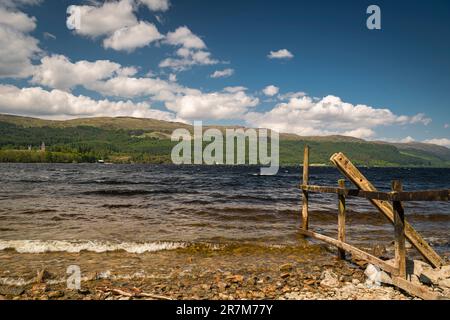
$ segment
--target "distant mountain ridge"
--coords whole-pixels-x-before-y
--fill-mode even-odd
[[[174,144],[169,140],[174,129],[183,128],[192,131],[193,127],[187,124],[151,119],[124,117],[110,118],[106,117],[92,118],[82,118],[70,120],[46,120],[37,118],[0,114],[0,148],[4,154],[9,150],[25,150],[29,144],[36,145],[42,139],[49,147],[49,152],[57,152],[69,154],[78,155],[73,161],[84,159],[82,155],[90,154],[86,161],[94,161],[99,158],[109,158],[116,162],[170,162],[170,151]],[[352,137],[335,135],[331,136],[303,136],[282,133],[280,137],[280,157],[283,164],[299,164],[302,158],[301,153],[305,144],[311,145],[314,151],[312,155],[312,162],[319,164],[329,164],[329,156],[335,152],[340,151],[347,153],[357,164],[372,166],[425,166],[450,167],[450,149],[436,145],[416,142],[410,143],[394,143],[379,141],[368,141]],[[244,128],[239,126],[205,126],[205,129],[214,127],[223,130],[227,128]],[[8,156],[2,159],[0,155],[0,161],[9,161]]]

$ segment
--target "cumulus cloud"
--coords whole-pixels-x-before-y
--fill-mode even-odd
[[[17,11],[13,8],[0,7],[0,78],[24,78],[29,76],[32,71],[32,59],[36,57],[41,51],[38,45],[38,40],[27,34],[32,31],[36,28],[36,18],[30,17],[22,12]]]
[[[41,3],[43,1],[41,0],[1,0],[0,2],[0,6],[8,7],[13,8],[28,5],[36,5]]]
[[[360,138],[369,138],[375,135],[374,129],[378,127],[396,124],[401,125],[413,123],[421,123],[425,125],[429,123],[430,119],[426,118],[423,114],[419,114],[412,117],[400,115],[396,115],[388,109],[380,109],[365,105],[355,105],[344,102],[338,97],[332,96],[328,96],[322,99],[316,100],[307,96],[291,98],[288,102],[278,104],[274,109],[264,113],[260,113],[252,112],[246,115],[246,120],[250,125],[260,127],[272,129],[276,130],[280,132],[293,133],[301,135],[326,135],[339,134],[348,135]]]
[[[94,5],[71,6],[71,14],[67,17],[68,21],[74,21],[77,11],[80,15],[80,28],[74,29],[74,33],[84,36],[95,38],[100,36],[109,35],[120,29],[138,24],[137,18],[134,13],[134,2],[131,0],[119,0],[121,1],[105,2],[100,6]]]
[[[145,5],[152,11],[167,11],[170,7],[170,1],[168,0],[139,0],[139,2]]]
[[[106,96],[115,97],[137,98],[138,97],[150,97],[155,100],[162,101],[174,100],[178,94],[190,91],[175,83],[157,78],[138,78],[118,76],[104,81],[96,81],[87,85],[87,88],[98,92]]]
[[[97,92],[105,96],[121,98],[129,98],[150,97],[155,100],[162,101],[173,100],[176,95],[192,92],[192,89],[181,86],[176,83],[176,75],[171,75],[169,81],[156,78],[152,75],[145,77],[135,77],[138,70],[133,67],[124,67],[117,63],[106,60],[88,61],[84,60],[73,62],[63,55],[54,55],[41,58],[41,64],[34,68],[34,74],[31,80],[32,83],[56,89],[69,91],[78,86]]]
[[[431,139],[423,141],[425,143],[434,144],[442,146],[449,148],[450,148],[450,139],[444,138],[434,138],[436,139]]]
[[[183,48],[182,48],[177,51],[178,58],[167,58],[160,62],[159,67],[164,68],[170,68],[173,70],[178,72],[187,70],[196,65],[214,65],[219,63],[219,61],[211,58],[211,53],[206,51],[195,51]]]
[[[12,11],[0,6],[0,25],[9,27],[18,31],[23,32],[29,32],[33,31],[36,27],[36,20],[34,17],[30,17],[26,14],[22,12],[18,11]]]
[[[166,43],[176,46],[181,46],[188,49],[205,49],[206,45],[201,38],[191,32],[189,28],[185,26],[177,28],[175,31],[167,33],[166,39]]]
[[[270,53],[268,56],[268,58],[273,59],[292,59],[294,56],[291,52],[286,49],[281,49],[277,51],[270,51]]]
[[[180,47],[176,52],[174,57],[167,58],[160,62],[159,66],[162,68],[170,68],[176,71],[185,71],[196,65],[214,65],[220,62],[212,58],[211,57],[211,53],[206,50],[207,48],[205,44],[201,38],[191,32],[191,30],[185,26],[178,28],[174,31],[167,34],[164,42],[167,44]]]
[[[259,104],[259,100],[246,94],[244,90],[230,90],[221,92],[205,93],[193,90],[192,92],[184,95],[166,103],[166,107],[170,110],[176,112],[179,117],[186,119],[193,119],[197,120],[208,119],[237,119],[242,118],[249,108],[255,107]]]
[[[27,88],[19,88],[9,85],[0,85],[0,112],[2,113],[23,115],[28,116],[38,116],[43,118],[60,119],[67,119],[81,117],[94,117],[103,116],[111,117],[126,116],[142,118],[150,118],[169,121],[185,121],[176,117],[173,113],[151,109],[149,104],[145,103],[134,103],[130,101],[124,101],[96,100],[82,95],[76,96],[64,91],[58,90],[47,91],[39,87]]]
[[[34,73],[31,82],[37,84],[57,89],[65,90],[69,90],[79,85],[88,87],[90,83],[101,80],[110,78],[115,75],[130,76],[138,71],[134,68],[122,68],[120,64],[112,62],[108,60],[99,60],[92,62],[83,60],[73,63],[66,57],[62,55],[54,55],[41,58],[41,64],[35,67]]]
[[[263,93],[267,96],[271,96],[270,97],[274,96],[279,93],[279,88],[273,85],[270,85],[263,89]]]
[[[141,21],[136,25],[129,27],[125,27],[115,31],[112,35],[104,40],[103,45],[106,48],[111,48],[118,51],[124,50],[130,52],[134,51],[135,49],[147,46],[153,42],[157,41],[163,38],[156,27],[150,23]]]
[[[234,73],[234,69],[228,68],[229,69],[219,70],[215,71],[214,73],[209,76],[212,78],[223,78],[232,76]]]

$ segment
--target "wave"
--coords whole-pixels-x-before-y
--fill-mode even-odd
[[[96,190],[83,192],[82,194],[86,195],[105,196],[130,196],[141,195],[162,194],[175,194],[180,192],[180,190],[174,189],[161,189],[155,190],[133,189],[111,189],[113,190],[107,189],[109,190]]]
[[[124,251],[130,253],[140,254],[150,252],[154,252],[166,250],[173,250],[187,247],[188,243],[178,242],[150,242],[146,243],[128,242],[121,242],[117,243],[105,241],[79,241],[57,240],[0,240],[0,251],[5,250],[14,250],[19,253],[38,253],[57,252],[78,253],[84,251],[99,253],[119,251]]]

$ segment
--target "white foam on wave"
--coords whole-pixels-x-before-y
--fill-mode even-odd
[[[19,253],[35,253],[58,252],[77,253],[84,251],[99,253],[118,251],[125,251],[129,253],[141,254],[148,252],[154,252],[166,250],[173,250],[187,247],[189,244],[178,242],[151,242],[147,243],[125,242],[116,243],[105,241],[79,241],[57,240],[0,240],[0,251],[8,249],[12,249]]]

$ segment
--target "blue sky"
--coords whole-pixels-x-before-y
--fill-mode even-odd
[[[207,123],[230,124],[264,127],[306,135],[345,134],[363,138],[399,141],[428,141],[450,147],[449,109],[450,71],[450,1],[292,1],[130,0],[96,1],[0,0],[0,29],[1,33],[0,70],[0,112],[57,119],[91,116],[132,116],[191,122],[199,119]],[[381,10],[381,30],[369,30],[366,26],[367,6],[377,4]],[[81,14],[80,30],[69,30],[66,26],[67,8],[74,4]],[[278,58],[269,58],[271,51]],[[221,77],[211,77],[216,72]]]

